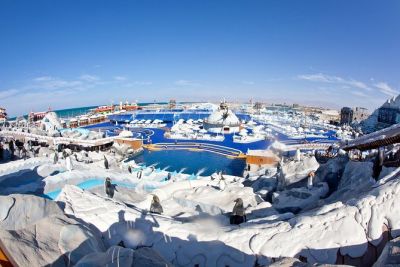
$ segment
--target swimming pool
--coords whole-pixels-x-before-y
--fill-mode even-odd
[[[91,189],[95,187],[101,186],[105,185],[104,184],[105,179],[98,178],[94,178],[85,181],[76,185],[78,187],[85,190]],[[51,192],[48,192],[42,196],[51,199],[55,199],[60,194],[62,189],[58,189]],[[112,183],[122,187],[132,189],[136,187],[136,184],[132,184],[119,182],[117,181],[113,181]],[[146,190],[151,191],[155,189],[153,188],[147,188],[145,187]]]
[[[156,165],[157,168],[172,172],[174,171],[189,174],[208,176],[217,171],[222,171],[230,175],[242,176],[245,165],[245,160],[241,159],[231,159],[224,156],[204,151],[202,152],[196,152],[184,150],[173,150],[151,151],[145,150],[143,153],[133,158],[138,163],[145,163],[147,166],[152,165]]]

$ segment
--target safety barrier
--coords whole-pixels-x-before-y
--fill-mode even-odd
[[[205,151],[208,152],[225,156],[231,158],[245,158],[246,156],[240,150],[228,147],[212,144],[206,143],[202,143],[185,142],[181,143],[160,143],[145,145],[144,147],[149,150],[155,151],[166,150],[187,150],[199,152]]]
[[[113,142],[116,137],[110,137],[93,140],[84,140],[65,137],[53,137],[34,134],[25,132],[14,131],[10,131],[0,131],[0,136],[6,137],[19,138],[23,138],[29,140],[36,140],[40,142],[44,142],[54,144],[70,144],[82,146],[87,147],[91,147],[104,145]]]

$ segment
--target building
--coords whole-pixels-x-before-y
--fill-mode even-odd
[[[366,119],[370,114],[368,110],[368,109],[361,107],[355,107],[357,108],[353,109],[353,122],[358,122],[358,123]]]
[[[177,105],[177,104],[175,99],[171,99],[169,102],[168,107],[170,109],[175,109]]]
[[[340,123],[343,124],[351,124],[352,122],[353,114],[353,110],[349,107],[344,107],[341,109],[340,116]]]
[[[7,115],[6,110],[5,108],[0,107],[0,124],[4,124],[5,123],[7,119]]]
[[[217,110],[211,113],[209,117],[205,119],[204,124],[204,128],[208,131],[214,133],[230,133],[239,132],[241,123],[238,117],[230,110],[225,102],[222,102]]]
[[[40,121],[46,116],[47,112],[47,111],[43,112],[30,112],[28,115],[28,121],[30,124]]]
[[[354,123],[358,123],[368,118],[369,114],[368,110],[366,108],[360,107],[351,108],[349,107],[344,107],[341,109],[340,116],[340,123],[343,124],[347,124],[349,125]]]
[[[378,110],[378,117],[377,121],[385,127],[395,124],[400,123],[400,95],[395,98],[390,99],[381,106]]]

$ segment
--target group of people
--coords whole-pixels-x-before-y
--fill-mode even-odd
[[[39,153],[40,147],[35,147],[30,139],[29,141],[28,141],[24,143],[24,142],[10,138],[11,139],[5,139],[0,141],[0,161],[7,160],[13,160],[17,158],[26,160],[27,158],[31,156],[33,157],[37,157]]]
[[[117,185],[112,183],[111,178],[107,177],[105,180],[104,187],[106,195],[110,198],[113,198],[116,190],[117,191]],[[154,195],[153,196],[150,208],[150,212],[156,214],[161,214],[163,213],[163,209],[162,207],[159,199],[158,196]]]
[[[245,210],[243,203],[243,201],[241,198],[237,198],[234,202],[235,202],[232,212],[230,215],[230,224],[235,225],[237,225],[247,221]],[[153,195],[149,211],[152,213],[161,215],[164,211],[159,198],[157,195]],[[107,177],[105,180],[104,187],[106,195],[110,198],[114,198],[115,191],[119,191],[117,189],[117,185],[112,183],[111,178]]]

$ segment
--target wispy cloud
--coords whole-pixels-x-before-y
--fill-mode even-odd
[[[199,86],[200,84],[194,81],[186,80],[178,80],[174,82],[175,85],[182,86]]]
[[[350,91],[350,93],[356,96],[363,97],[370,97],[368,95],[361,91]]]
[[[249,85],[253,85],[256,83],[253,81],[242,81],[242,84]]]
[[[34,81],[39,82],[45,81],[49,81],[53,79],[51,76],[40,76],[42,77],[37,77],[33,79]]]
[[[89,82],[92,82],[100,80],[100,78],[99,77],[94,75],[93,75],[86,74],[82,75],[78,78],[81,80]]]
[[[379,89],[379,91],[386,95],[391,96],[395,96],[399,94],[399,91],[396,90],[387,84],[388,83],[383,82],[379,82],[379,83],[374,84],[375,87]]]
[[[356,88],[367,90],[371,90],[371,87],[366,84],[363,82],[357,80],[351,79],[346,79],[341,77],[328,75],[321,73],[316,73],[318,74],[298,75],[297,77],[298,79],[305,80],[313,82],[318,82],[335,84],[346,85]]]
[[[52,89],[69,88],[80,86],[84,83],[83,82],[79,80],[69,80],[61,79],[56,77],[48,76],[44,76],[42,77],[38,77],[33,79],[34,83],[29,85],[21,89]]]
[[[0,99],[4,99],[17,95],[19,91],[15,89],[8,89],[10,90],[0,91]]]
[[[154,83],[150,81],[135,81],[134,84],[137,85],[151,85]]]
[[[114,76],[114,78],[113,76],[114,80],[119,81],[123,81],[127,80],[127,77],[123,76]]]

